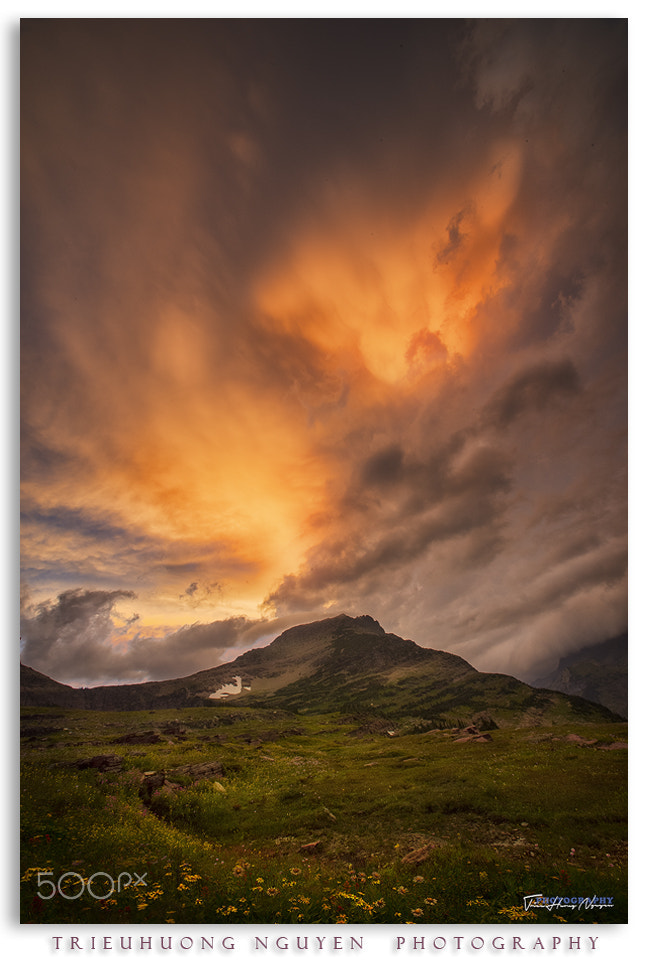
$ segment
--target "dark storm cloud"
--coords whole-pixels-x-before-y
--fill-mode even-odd
[[[567,359],[559,362],[544,361],[522,372],[500,387],[486,405],[483,413],[485,422],[499,429],[503,429],[526,412],[537,413],[559,403],[560,398],[567,398],[578,393],[581,389],[578,374],[571,360]]]
[[[562,603],[577,594],[586,594],[588,590],[602,584],[611,587],[623,582],[627,572],[626,544],[623,539],[601,546],[587,547],[584,552],[571,553],[566,560],[548,565],[535,579],[534,591],[525,598],[514,599],[500,608],[492,610],[487,617],[480,618],[480,628],[484,631],[518,624],[520,618],[527,621],[542,613],[556,611]]]
[[[60,506],[48,511],[36,508],[28,508],[21,513],[22,524],[27,527],[32,525],[51,530],[62,532],[73,532],[80,538],[87,538],[95,542],[107,542],[112,544],[126,540],[132,544],[134,534],[123,527],[112,525],[103,517],[92,516],[80,509],[64,506]]]
[[[509,130],[524,146],[524,172],[516,203],[537,243],[534,262],[523,258],[523,227],[512,218],[507,228],[508,238],[502,262],[516,267],[513,284],[503,291],[497,307],[504,314],[509,308],[517,315],[518,329],[510,347],[541,342],[557,332],[568,316],[568,303],[582,295],[603,275],[614,306],[589,314],[580,362],[603,363],[601,357],[626,346],[627,271],[627,21],[623,19],[546,20],[482,20],[473,23],[462,45],[462,63],[479,108],[495,117],[509,116]],[[544,240],[552,234],[550,256],[544,260]]]
[[[37,479],[41,481],[49,481],[63,474],[73,466],[74,459],[37,438],[29,438],[26,431],[21,439],[21,478],[26,481],[33,479]]]
[[[243,617],[234,617],[204,625],[196,624],[169,632],[162,637],[152,637],[142,633],[123,639],[125,633],[139,618],[137,614],[122,616],[117,609],[120,604],[135,598],[135,593],[128,591],[72,590],[59,595],[56,601],[38,605],[26,610],[21,621],[22,662],[53,678],[86,684],[110,681],[176,678],[220,662],[224,652],[236,644],[246,630],[248,639],[253,622]]]
[[[499,542],[498,528],[511,484],[511,462],[505,451],[469,441],[461,434],[451,439],[443,451],[431,452],[426,462],[407,461],[401,448],[395,445],[372,455],[361,467],[359,488],[354,487],[342,504],[355,509],[353,515],[343,513],[339,522],[339,535],[329,542],[324,541],[310,555],[307,566],[297,575],[292,574],[265,600],[265,605],[303,609],[306,605],[322,604],[341,590],[354,592],[352,587],[387,577],[396,568],[413,563],[437,543],[465,536],[484,527],[490,529],[490,548]],[[378,497],[366,500],[361,496],[365,486],[378,492]],[[395,505],[391,500],[395,484],[398,490]],[[385,506],[380,499],[380,494],[388,500]],[[483,559],[481,550],[473,558]]]
[[[55,603],[38,605],[21,619],[21,637],[24,641],[21,658],[23,662],[46,673],[53,668],[66,677],[85,666],[86,655],[94,662],[92,655],[94,649],[103,649],[114,628],[113,610],[119,601],[135,598],[134,592],[121,590],[108,591],[100,590],[72,590],[59,595]]]
[[[394,444],[368,458],[362,468],[362,480],[365,485],[379,487],[392,484],[400,480],[403,476],[403,460],[404,454],[402,449],[398,444]]]

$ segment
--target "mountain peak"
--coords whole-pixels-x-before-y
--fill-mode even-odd
[[[341,629],[349,628],[356,631],[371,632],[376,634],[385,635],[385,631],[379,623],[379,622],[369,615],[365,615],[353,617],[343,613],[333,618],[332,622],[338,622]]]
[[[294,626],[280,634],[269,646],[273,651],[286,648],[296,643],[301,647],[306,643],[318,644],[324,642],[329,642],[348,631],[384,636],[385,632],[379,623],[369,615],[355,617],[342,613],[335,616],[305,624]]]

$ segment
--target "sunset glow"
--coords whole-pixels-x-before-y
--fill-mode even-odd
[[[622,21],[62,21],[22,21],[22,534],[24,662],[65,682],[177,677],[210,666],[292,624],[335,612],[371,613],[387,630],[463,656],[480,669],[522,674],[545,668],[563,652],[626,629],[626,23]]]

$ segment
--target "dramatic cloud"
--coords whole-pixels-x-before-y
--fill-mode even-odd
[[[537,413],[550,406],[561,396],[569,396],[579,391],[579,380],[574,365],[568,360],[558,363],[544,362],[520,374],[497,390],[495,394],[484,410],[486,420],[490,420],[495,428],[505,428],[526,411]]]
[[[174,678],[184,676],[220,662],[223,654],[241,640],[249,638],[250,622],[243,617],[231,618],[206,625],[194,624],[166,634],[162,637],[151,637],[139,634],[129,635],[128,630],[139,619],[136,614],[128,618],[115,609],[120,600],[132,599],[135,594],[129,591],[88,591],[76,590],[62,593],[55,602],[42,604],[23,616],[22,627],[26,640],[22,653],[22,661],[52,675],[63,675],[66,680],[78,684],[92,683],[98,679],[130,680]],[[255,637],[267,629],[265,623],[262,629],[254,625]]]
[[[480,668],[527,674],[572,649],[626,629],[626,22],[592,20],[23,21],[22,33],[22,564],[30,595],[22,659],[58,678],[94,681],[176,675],[213,664],[230,652],[259,643],[274,628],[340,611],[373,614],[386,629],[469,658]]]

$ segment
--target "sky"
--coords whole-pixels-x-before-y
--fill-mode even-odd
[[[623,632],[627,627],[627,28],[625,19],[22,20],[20,57],[21,327],[21,660],[48,675],[76,685],[178,677],[224,662],[296,624],[345,612],[373,615],[385,630],[464,657],[478,669],[531,679],[552,669],[559,657]]]

